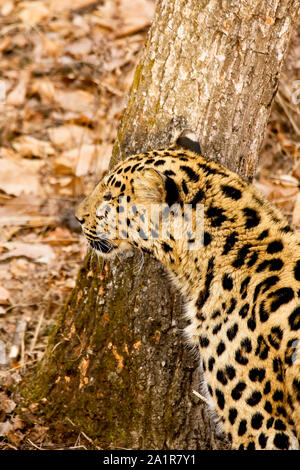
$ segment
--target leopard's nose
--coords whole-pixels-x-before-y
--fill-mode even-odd
[[[76,220],[81,224],[83,224],[85,222],[85,218],[80,218],[75,215]]]
[[[81,225],[85,223],[86,217],[88,217],[89,216],[87,208],[87,198],[84,198],[79,204],[76,209],[75,214],[76,219]]]

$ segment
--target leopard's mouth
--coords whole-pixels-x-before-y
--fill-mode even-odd
[[[104,239],[94,239],[88,238],[89,243],[92,248],[102,253],[106,254],[110,253],[117,248],[110,240]]]

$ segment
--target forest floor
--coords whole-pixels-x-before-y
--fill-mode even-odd
[[[0,315],[0,449],[29,449],[94,448],[93,443],[84,433],[74,433],[67,440],[65,435],[54,444],[49,437],[47,426],[34,416],[35,403],[27,411],[28,420],[24,423],[17,411],[17,405],[10,394],[11,387],[21,382],[26,371],[40,360],[47,344],[48,337],[55,325],[57,315],[75,284],[78,270],[86,252],[87,247],[74,216],[74,209],[83,196],[88,194],[107,168],[121,115],[132,80],[134,71],[154,12],[154,2],[150,0],[62,0],[24,1],[0,0]],[[262,151],[262,156],[255,184],[273,203],[283,210],[295,227],[300,229],[300,104],[296,103],[300,97],[300,29],[292,43],[281,77]]]

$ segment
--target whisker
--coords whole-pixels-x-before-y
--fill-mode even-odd
[[[132,267],[132,272],[133,270],[134,274],[138,274],[141,270],[144,264],[144,255],[143,251],[139,250],[134,250],[137,251],[138,251],[140,255],[140,258],[136,264]],[[133,233],[133,238],[137,239],[140,237],[136,236],[137,235]],[[136,268],[139,266],[139,267],[137,270]]]
[[[135,274],[137,274],[142,270],[144,263],[144,255],[143,251],[140,251],[141,256],[140,260],[141,259],[140,265],[138,269],[135,272]],[[138,266],[138,263],[137,264]]]

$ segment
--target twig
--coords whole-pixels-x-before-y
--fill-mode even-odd
[[[19,449],[8,442],[5,442],[5,446],[6,445],[11,448],[15,450],[17,450]]]
[[[19,354],[21,348],[21,361],[24,361],[24,339],[27,323],[27,321],[23,318],[21,318],[18,322],[15,331],[13,339],[13,343],[11,347],[9,355],[9,359],[12,361],[16,360]]]
[[[209,404],[209,402],[204,396],[197,392],[198,391],[193,390],[192,392],[199,398],[206,403]]]
[[[45,450],[43,448],[39,447],[35,444],[28,438],[27,437],[27,441],[34,447],[39,450]]]
[[[36,343],[40,330],[44,317],[44,310],[43,310],[39,318],[39,320],[36,327],[33,338],[30,345],[29,352],[32,353],[35,347]]]
[[[90,443],[98,450],[100,450],[102,449],[97,446],[96,446],[92,439],[88,436],[82,431],[80,431],[79,435],[76,440],[75,446],[77,447],[76,445],[79,440],[80,435],[81,435]],[[71,423],[73,427],[78,428],[78,427],[69,417],[65,417],[67,418],[65,419]]]
[[[19,365],[17,365],[9,369],[4,371],[0,371],[0,377],[4,377],[13,372],[20,369],[22,367]],[[30,361],[28,361],[25,363],[24,363],[23,367],[26,366],[31,365],[38,361],[38,359],[34,359]]]
[[[276,96],[276,98],[284,111],[289,120],[292,125],[292,126],[297,134],[300,135],[300,129],[297,125],[286,104],[279,91]]]

